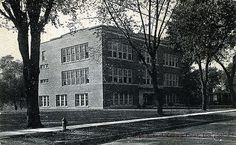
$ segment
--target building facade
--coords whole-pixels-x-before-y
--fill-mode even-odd
[[[72,34],[66,34],[60,37],[41,44],[40,57],[39,95],[39,105],[43,108],[91,108],[95,109],[112,108],[136,108],[140,106],[146,107],[155,105],[154,100],[151,77],[148,74],[144,66],[138,57],[134,50],[132,50],[127,41],[117,29],[111,26],[102,26],[104,25],[80,30]],[[180,94],[181,92],[181,69],[179,63],[180,54],[178,54],[172,49],[161,43],[161,47],[158,52],[158,59],[157,63],[158,69],[158,80],[164,105],[180,105],[183,99]],[[137,33],[133,38],[141,48],[142,40]],[[145,55],[146,62],[150,64],[150,57]]]

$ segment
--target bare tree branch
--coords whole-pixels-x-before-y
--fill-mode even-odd
[[[145,42],[146,47],[148,48],[147,37],[147,35],[144,22],[141,9],[140,6],[139,0],[137,0],[138,11],[139,11],[141,21],[143,29],[144,34]]]
[[[16,26],[17,22],[16,20],[17,20],[16,16],[15,18],[12,13],[10,8],[9,8],[5,2],[2,2],[3,7],[6,12],[7,12],[8,16],[2,11],[1,14],[4,14],[2,15],[9,17],[7,18],[11,18],[8,20],[12,20],[12,21]]]
[[[117,27],[123,34],[127,39],[129,43],[132,48],[132,49],[136,51],[139,57],[142,61],[144,65],[147,69],[150,74],[151,74],[151,71],[149,69],[149,65],[146,63],[145,58],[142,54],[141,51],[138,50],[133,44],[129,35],[128,36],[126,32],[124,32],[124,29],[120,27],[114,16],[110,10],[109,8],[110,8],[107,3],[106,0],[104,0],[104,2],[109,14],[110,14],[111,17]],[[128,31],[127,29],[126,31]]]
[[[5,17],[10,20],[11,20],[13,19],[9,17],[11,16],[9,16],[0,9],[0,13]]]
[[[158,27],[160,14],[164,4],[165,0],[163,0],[163,1],[160,7],[160,10],[158,10],[159,8],[159,0],[156,0],[156,21],[154,31],[154,36],[153,47],[156,47],[157,38],[156,38]],[[159,30],[160,32],[160,29]]]
[[[49,0],[48,3],[47,8],[46,6],[46,10],[42,19],[39,23],[41,28],[39,29],[42,29],[44,27],[48,20],[53,6],[54,0]]]
[[[149,50],[151,47],[151,0],[149,0],[149,4],[148,8],[149,6],[148,11],[148,16],[149,20],[148,27],[149,32],[148,37],[149,40],[148,41],[149,45],[148,43],[149,47],[148,45]],[[150,50],[149,51],[150,53]],[[152,50],[151,49],[151,51],[152,51]]]

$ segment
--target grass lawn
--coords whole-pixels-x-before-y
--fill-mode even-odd
[[[53,144],[68,144],[95,144],[109,142],[117,139],[124,138],[131,136],[142,136],[142,134],[151,133],[156,131],[160,131],[172,129],[177,128],[180,126],[184,127],[189,126],[196,125],[223,120],[228,120],[235,119],[236,114],[234,113],[215,114],[191,117],[174,119],[161,120],[132,123],[126,124],[113,125],[87,128],[83,129],[69,130],[65,132],[40,133],[15,137],[10,138],[0,139],[0,143],[8,145],[16,145],[20,144],[29,145],[33,144],[37,145],[42,144],[48,145]]]
[[[45,127],[61,126],[61,121],[64,116],[68,121],[69,125],[81,124],[94,123],[100,122],[113,121],[131,119],[154,117],[158,116],[156,112],[156,110],[137,110],[123,110],[121,109],[113,110],[107,109],[109,110],[41,110],[41,120]],[[24,112],[11,112],[9,113],[4,113],[0,114],[0,132],[3,131],[10,131],[14,130],[25,129],[26,127],[26,113]],[[174,114],[182,114],[194,112],[200,112],[200,110],[189,110],[185,109],[177,110],[172,110],[168,109],[170,110],[164,110],[165,114],[169,115]]]

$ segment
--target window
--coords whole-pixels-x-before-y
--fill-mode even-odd
[[[143,76],[144,85],[145,84],[152,84],[152,79],[147,70],[145,70]]]
[[[61,52],[61,56],[62,60],[61,58],[62,63],[66,62],[67,61],[66,58],[66,49],[62,49]]]
[[[132,57],[132,47],[131,49],[128,45],[116,42],[109,42],[108,45],[109,56],[113,58],[117,58],[123,60],[130,60],[134,59]]]
[[[74,45],[71,49],[71,61],[75,61],[75,56],[76,58],[75,53],[75,49]]]
[[[88,93],[84,93],[82,94],[75,94],[75,106],[88,106]]]
[[[76,45],[75,48],[76,56],[76,60],[80,60],[80,52],[79,45]]]
[[[166,94],[165,97],[165,101],[167,105],[171,103],[174,104],[179,103],[179,100],[177,96],[175,95],[177,94]]]
[[[129,105],[133,105],[133,95],[132,94],[128,94],[129,101]]]
[[[48,79],[41,79],[40,82],[42,84],[49,82],[48,81]]]
[[[56,106],[67,106],[67,95],[65,94],[63,95],[56,95]]]
[[[88,47],[87,42],[85,45],[84,43],[85,54],[85,58],[88,58],[89,56]]]
[[[124,101],[124,98],[123,93],[119,93],[120,99],[120,105],[123,105]]]
[[[72,70],[71,73],[71,83],[73,86],[76,82],[76,74],[75,70]]]
[[[164,65],[166,66],[179,67],[178,64],[178,57],[176,55],[168,54],[165,53],[164,56]]]
[[[118,93],[115,93],[114,96],[114,105],[118,105],[119,98]]]
[[[127,83],[128,75],[128,70],[126,69],[122,70],[124,71],[124,75],[123,79],[124,83]]]
[[[124,104],[128,104],[128,94],[126,93],[124,93]]]
[[[122,92],[118,93],[113,93],[113,101],[111,102],[114,102],[110,104],[112,105],[132,105],[133,103],[133,98],[131,94],[127,92]]]
[[[89,69],[87,68],[85,68],[85,80],[86,82],[84,83],[89,83],[89,75],[88,77],[89,73]]]
[[[128,71],[128,83],[132,83],[132,72],[129,68]]]
[[[145,61],[147,64],[151,64],[151,57],[150,56],[146,51],[145,56]]]
[[[85,44],[81,44],[73,46],[67,48],[63,48],[61,51],[61,59],[62,63],[67,62],[73,62],[77,60],[82,60],[88,58],[89,58],[88,45],[88,43],[83,43]]]
[[[175,74],[171,74],[167,73],[165,74],[164,75],[164,86],[174,87],[178,87],[179,85],[179,76]]]
[[[41,66],[40,64],[40,69],[47,69],[48,68],[48,64],[42,64]]]
[[[123,45],[123,59],[127,59],[128,47],[128,45],[124,45],[123,43],[122,47]]]
[[[48,107],[49,105],[49,96],[39,96],[39,106],[44,107]]]
[[[119,44],[118,51],[118,58],[121,59],[122,59],[123,55],[122,54],[122,44]]]
[[[117,83],[132,83],[132,70],[130,69],[112,68],[112,82]]]
[[[112,57],[116,58],[117,56],[118,43],[112,43]]]
[[[46,59],[45,55],[46,51],[42,51],[42,61],[45,61]]]
[[[67,77],[66,76],[67,72],[62,72],[62,86],[67,85]]]
[[[67,85],[70,85],[71,79],[71,72],[69,71],[67,71],[66,76],[67,81]]]
[[[117,68],[113,68],[113,82],[118,82],[118,69]]]
[[[89,68],[81,68],[83,69],[79,69],[67,71],[63,71],[62,74],[62,86],[67,85],[83,84],[85,84],[89,83]]]
[[[128,47],[128,60],[132,60],[133,59],[132,56],[132,48],[130,47]]]
[[[71,61],[71,48],[66,48],[66,58],[67,62]]]
[[[80,58],[82,61],[85,57],[85,50],[83,45],[80,45]]]
[[[119,83],[122,83],[123,81],[123,74],[122,69],[118,68],[118,73],[119,79]]]

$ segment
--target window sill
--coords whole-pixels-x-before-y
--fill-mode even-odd
[[[163,65],[163,67],[173,68],[178,69],[180,69],[180,67],[171,66],[167,65]]]
[[[62,87],[67,86],[78,86],[85,85],[89,85],[91,83],[88,83],[84,84],[78,84],[66,85],[62,85]]]
[[[85,61],[89,61],[90,59],[91,58],[87,58],[85,59],[79,60],[67,62],[63,62],[60,64],[64,65],[68,64],[81,62]]]
[[[113,57],[107,57],[107,58],[116,60],[123,61],[134,62],[134,60],[124,59],[117,58]]]

